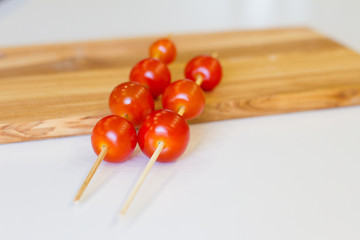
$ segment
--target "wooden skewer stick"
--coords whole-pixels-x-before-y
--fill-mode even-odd
[[[216,59],[218,58],[218,53],[217,52],[213,52],[211,56]]]
[[[183,115],[185,112],[185,106],[180,106],[178,110],[178,114],[181,116],[183,116]]]
[[[102,149],[90,171],[87,176],[79,190],[74,200],[74,202],[79,202],[82,196],[91,180],[99,166],[108,152],[108,147],[105,145],[103,145]]]
[[[128,198],[124,204],[121,210],[119,215],[124,215],[127,211],[129,207],[134,199],[137,193],[141,187],[145,179],[146,178],[157,159],[163,149],[165,144],[164,143],[163,141],[159,141],[158,144],[158,145],[155,151],[151,157],[142,173],[132,190],[129,197]]]
[[[124,204],[119,214],[119,216],[124,215],[133,201],[136,195],[150,171],[157,159],[163,149],[165,145],[163,141],[159,141],[157,147],[155,151],[151,157],[142,173],[137,181],[130,194],[130,195]],[[181,117],[183,115],[185,111],[185,107],[181,106],[178,111],[178,113]]]
[[[196,80],[195,83],[199,86],[201,86],[202,82],[203,84],[204,79],[202,75],[201,74],[197,74],[196,76]]]

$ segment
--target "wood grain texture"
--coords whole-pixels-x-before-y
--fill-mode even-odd
[[[214,91],[206,93],[207,104],[204,113],[192,123],[265,115],[360,104],[360,56],[348,49],[306,28],[293,28],[258,31],[229,32],[172,36],[178,48],[178,57],[175,63],[171,64],[172,80],[183,78],[183,70],[187,61],[196,55],[217,52],[223,67],[224,76],[222,82]],[[89,134],[98,119],[109,113],[107,103],[110,92],[116,85],[127,80],[131,68],[134,64],[147,56],[149,45],[158,37],[112,40],[39,46],[19,47],[0,49],[0,143],[5,143],[84,134]],[[160,108],[159,101],[156,106]]]

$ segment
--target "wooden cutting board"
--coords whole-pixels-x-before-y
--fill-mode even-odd
[[[183,78],[183,70],[186,62],[196,55],[217,52],[222,65],[224,74],[222,82],[214,91],[206,93],[207,104],[204,113],[192,123],[265,115],[360,104],[360,56],[348,49],[306,28],[293,28],[258,31],[226,32],[206,34],[182,35],[172,36],[178,48],[178,57],[175,63],[171,64],[172,80]],[[139,61],[147,57],[149,45],[158,37],[106,40],[102,41],[0,49],[0,143],[6,143],[84,134],[89,134],[98,119],[110,113],[107,104],[109,94],[115,86],[127,80],[131,67]],[[158,101],[157,108],[161,107]]]

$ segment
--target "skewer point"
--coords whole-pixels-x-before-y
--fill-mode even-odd
[[[144,181],[158,157],[163,149],[165,144],[163,141],[159,141],[156,149],[151,157],[148,162],[140,177],[138,179],[131,192],[129,196],[125,202],[119,214],[117,214],[121,216],[125,215],[129,207],[133,201],[137,193],[141,187]]]
[[[74,199],[74,203],[79,203],[81,199],[82,196],[95,173],[101,163],[108,152],[108,147],[105,145],[103,145],[101,151],[92,167],[79,190]]]
[[[217,59],[219,55],[218,56],[218,52],[213,52],[211,56],[216,59]]]

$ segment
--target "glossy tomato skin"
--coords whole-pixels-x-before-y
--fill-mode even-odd
[[[177,51],[176,53],[176,48],[174,44],[170,39],[166,38],[158,40],[152,44],[149,50],[149,53],[150,57],[158,59],[162,62],[166,64],[168,64],[174,61],[176,57]]]
[[[170,72],[166,65],[160,61],[156,59],[152,58],[148,58],[141,61],[134,66],[131,71],[130,76],[130,81],[137,82],[144,86],[149,90],[153,97],[153,98],[157,98],[161,94],[162,94],[165,89],[169,84],[171,80]]]
[[[124,118],[119,116],[114,115],[110,115],[103,118],[99,120],[93,129],[91,137],[91,141],[94,152],[98,155],[101,151],[103,145],[106,145],[108,148],[108,152],[105,157],[104,160],[109,162],[116,163],[122,162],[128,159],[134,150],[136,146],[137,142],[137,138],[136,131],[132,124]]]
[[[164,109],[168,109],[177,112],[181,106],[185,107],[185,111],[183,115],[183,119],[189,120],[198,117],[202,112],[205,106],[205,97],[202,89],[193,81],[187,79],[183,79],[174,82],[169,85],[165,90],[162,97],[162,104]]]
[[[157,161],[162,162],[170,162],[174,161],[181,156],[186,149],[189,141],[190,136],[190,132],[189,127],[186,121],[179,115],[173,111],[161,109],[153,112],[148,116],[147,116],[138,132],[139,145],[144,154],[150,158],[156,149],[160,140],[164,142],[164,147],[159,156]]]
[[[195,81],[197,76],[197,75],[201,75],[204,79],[203,83],[201,84],[201,88],[205,91],[209,91],[216,87],[220,82],[222,77],[222,69],[220,64],[218,60],[210,56],[198,56],[189,61],[185,69],[185,77],[191,80]]]
[[[109,105],[111,112],[115,115],[121,116],[125,118],[136,127],[141,125],[142,122],[148,114],[150,114],[154,109],[154,101],[149,91],[143,86],[136,82],[126,82],[121,84],[114,88],[110,96],[109,101]]]

